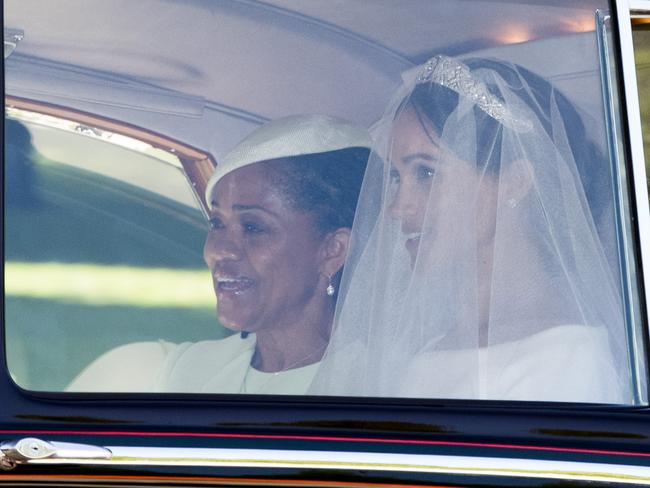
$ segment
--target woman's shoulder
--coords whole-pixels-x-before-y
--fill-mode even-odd
[[[620,399],[621,389],[606,329],[601,327],[571,324],[552,327],[523,339],[494,346],[488,354],[489,369],[499,380],[500,394],[508,399],[577,402],[590,402],[617,403]]]
[[[198,341],[199,342],[186,342],[179,345],[171,350],[166,361],[168,367],[172,368],[182,365],[188,367],[195,367],[210,366],[212,369],[220,363],[225,363],[238,356],[244,353],[251,352],[255,345],[255,334],[250,334],[247,338],[243,338],[238,334],[234,334],[222,339]]]
[[[178,344],[162,340],[131,343],[119,346],[106,352],[91,363],[67,386],[66,390],[73,392],[140,392],[167,391],[170,383],[185,384],[193,384],[240,357],[247,357],[254,348],[255,340],[254,333],[243,339],[238,333],[223,339],[182,343]]]
[[[233,388],[239,388],[242,379],[249,365],[254,350],[256,339],[254,334],[249,334],[247,338],[242,338],[238,333],[223,339],[181,344],[168,356],[160,372],[157,389],[169,392],[194,392],[211,391],[228,392]]]
[[[551,349],[569,349],[579,345],[589,345],[602,346],[607,344],[607,331],[602,327],[582,325],[580,324],[565,324],[551,327],[521,340],[523,342],[529,342],[536,345],[545,346]]]
[[[137,342],[119,346],[104,353],[82,370],[66,388],[66,391],[77,392],[146,392],[151,391],[162,366],[168,357],[179,345],[162,340],[157,341]]]
[[[604,328],[577,324],[567,324],[548,328],[535,334],[516,340],[492,345],[486,348],[473,350],[452,350],[425,352],[415,357],[411,362],[405,382],[405,388],[409,396],[425,396],[448,398],[580,402],[603,403],[620,403],[623,390],[611,351],[607,332]]]

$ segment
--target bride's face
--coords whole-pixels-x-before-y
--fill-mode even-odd
[[[433,129],[424,119],[420,120],[416,111],[409,106],[400,115],[394,127],[392,136],[391,165],[391,181],[393,198],[389,208],[390,215],[400,221],[406,247],[411,257],[411,264],[414,265],[423,236],[432,248],[440,248],[441,239],[452,239],[450,231],[460,229],[476,236],[477,245],[485,245],[490,242],[494,234],[497,187],[494,178],[480,174],[475,165],[459,158],[443,145]]]

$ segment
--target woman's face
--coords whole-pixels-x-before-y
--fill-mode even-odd
[[[314,303],[312,296],[316,292],[319,275],[319,249],[321,241],[311,214],[294,210],[286,201],[281,191],[270,182],[268,165],[258,163],[241,168],[223,177],[217,184],[210,222],[211,227],[204,246],[204,258],[212,273],[214,289],[217,297],[217,315],[223,325],[235,331],[258,331],[264,328],[279,327],[292,323]]]
[[[465,226],[465,230],[474,232],[479,244],[489,242],[494,233],[495,209],[497,194],[497,183],[489,176],[481,176],[474,165],[460,159],[442,145],[433,128],[425,126],[425,119],[420,120],[416,111],[408,106],[399,116],[392,135],[391,166],[391,183],[393,187],[393,199],[389,208],[390,215],[401,222],[401,229],[405,239],[405,246],[411,257],[411,264],[414,265],[423,232],[428,240],[450,239],[449,226]],[[469,216],[476,220],[467,222]],[[468,230],[468,225],[476,227]],[[442,219],[448,227],[441,224]]]

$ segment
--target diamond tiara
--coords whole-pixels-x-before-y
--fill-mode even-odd
[[[497,121],[518,132],[526,132],[532,129],[532,125],[530,121],[524,118],[514,116],[503,101],[490,92],[485,84],[473,76],[469,68],[464,64],[456,59],[440,55],[430,59],[423,65],[422,70],[416,79],[417,84],[434,83],[444,86],[469,99],[482,110]]]

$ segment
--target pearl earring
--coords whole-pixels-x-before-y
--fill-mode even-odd
[[[334,295],[336,290],[331,281],[331,277],[328,277],[328,281],[329,283],[326,289],[326,293],[328,296],[332,296]]]

